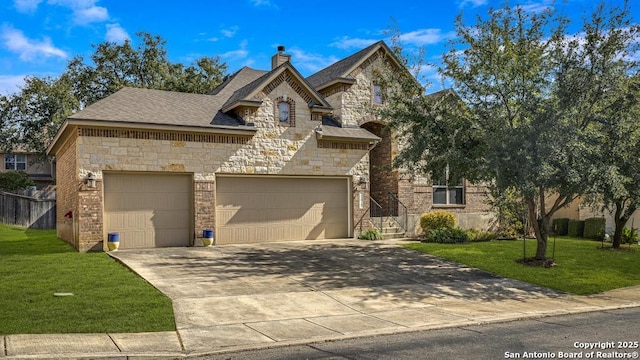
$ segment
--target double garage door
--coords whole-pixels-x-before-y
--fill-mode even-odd
[[[245,243],[309,239],[348,238],[350,223],[349,179],[345,178],[334,178],[218,176],[216,182],[216,244]],[[120,236],[120,247],[124,249],[176,246],[189,246],[193,235],[193,180],[190,174],[138,173],[104,173],[104,218],[105,232],[118,232]]]
[[[265,177],[228,177],[218,176],[216,182],[216,219],[217,225],[216,244],[235,243],[246,243],[291,240],[342,238],[349,236],[349,181],[345,178]]]

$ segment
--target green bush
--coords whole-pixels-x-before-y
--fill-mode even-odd
[[[8,171],[6,172],[0,172],[0,190],[11,191],[25,189],[30,186],[34,186],[35,184],[29,177],[27,173],[23,171]]]
[[[456,220],[455,216],[452,212],[441,210],[437,210],[422,214],[420,218],[420,225],[426,235],[430,230],[442,228],[453,228],[456,224]]]
[[[492,232],[482,231],[471,230],[467,230],[467,237],[469,242],[486,242],[494,240],[498,237],[496,234]]]
[[[449,244],[462,243],[467,242],[468,238],[466,231],[458,227],[439,227],[441,228],[432,229],[427,233],[426,242],[430,242],[444,244]]]
[[[567,235],[573,237],[583,237],[585,224],[585,221],[577,220],[570,220],[568,223],[568,230]]]
[[[592,239],[600,240],[604,237],[606,220],[602,217],[596,217],[594,218],[589,218],[585,220],[584,231],[583,235],[585,238]]]
[[[621,241],[624,243],[628,244],[632,244],[637,242],[639,238],[639,236],[636,228],[630,228],[624,227],[622,233],[622,237]]]
[[[368,240],[380,240],[382,239],[382,235],[378,229],[370,229],[363,232],[359,235],[359,239]]]
[[[568,233],[568,227],[569,219],[567,218],[556,218],[558,219],[553,219],[552,224],[552,230],[555,235],[559,235],[560,236],[569,234]]]

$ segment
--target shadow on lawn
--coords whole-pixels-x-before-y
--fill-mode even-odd
[[[73,252],[76,252],[70,245],[59,239],[56,236],[55,230],[42,230],[14,227],[8,227],[3,229],[0,241],[0,255],[44,255]]]
[[[328,291],[349,288],[366,288],[366,298],[384,298],[388,300],[415,301],[431,298],[452,298],[479,301],[523,300],[541,296],[554,296],[560,293],[523,283],[501,278],[485,272],[445,261],[436,257],[397,247],[381,246],[375,242],[347,243],[336,243],[311,245],[260,244],[253,247],[218,246],[213,248],[181,248],[141,250],[121,252],[114,255],[135,269],[135,262],[143,260],[147,271],[151,271],[166,284],[168,278],[175,277],[175,283],[195,280],[190,285],[220,286],[235,281],[242,283],[243,278],[249,279],[254,283],[262,278],[268,283],[273,284],[273,278],[321,291]]]

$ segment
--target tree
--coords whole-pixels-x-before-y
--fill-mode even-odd
[[[47,147],[64,120],[70,115],[126,86],[195,93],[206,93],[220,83],[226,71],[226,64],[222,63],[219,57],[201,57],[189,66],[172,62],[168,59],[165,47],[166,41],[159,36],[154,36],[144,32],[136,34],[142,41],[135,49],[129,40],[121,44],[107,42],[96,45],[88,63],[82,56],[77,56],[70,60],[64,72],[59,77],[28,77],[20,92],[0,98],[0,125],[2,125],[0,146],[9,151],[19,145],[24,150],[35,151],[44,157]]]
[[[25,189],[30,186],[35,186],[35,184],[24,171],[8,171],[0,173],[0,190],[9,191],[21,190]]]
[[[577,56],[578,43],[568,42],[567,19],[550,9],[537,13],[530,13],[519,7],[507,7],[490,11],[487,20],[477,16],[475,25],[465,25],[460,15],[456,21],[457,40],[452,42],[450,51],[443,56],[442,74],[452,81],[454,90],[426,97],[414,80],[399,78],[397,74],[386,74],[387,81],[398,81],[399,86],[391,86],[386,98],[388,106],[380,112],[406,141],[395,161],[396,166],[404,166],[430,173],[448,166],[451,176],[464,177],[473,182],[485,182],[495,198],[511,192],[522,199],[537,241],[536,260],[545,260],[551,218],[555,212],[579,196],[592,190],[593,158],[599,149],[594,141],[597,110],[606,102],[601,89],[606,89],[606,74],[613,69],[606,60],[623,53],[628,43],[611,41],[611,47],[595,46],[595,39],[606,39],[613,36],[611,30],[621,28],[628,16],[628,8],[606,10],[603,5],[595,11],[593,18],[607,19],[605,27],[585,19],[585,34],[592,30],[597,34],[578,39],[580,47],[601,53],[601,68],[595,69],[589,63],[597,57]],[[580,94],[576,89],[597,89]]]

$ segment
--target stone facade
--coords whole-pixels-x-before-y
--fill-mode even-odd
[[[106,172],[178,173],[192,175],[193,235],[189,242],[195,246],[204,229],[216,227],[216,176],[222,175],[343,177],[350,180],[351,234],[371,227],[370,198],[380,202],[388,215],[399,215],[389,201],[389,193],[395,194],[413,217],[436,207],[432,205],[432,189],[427,178],[392,168],[392,162],[398,151],[398,139],[385,125],[385,120],[374,117],[373,90],[376,71],[387,64],[385,57],[392,56],[384,43],[356,64],[347,74],[333,74],[339,78],[353,79],[324,88],[315,93],[290,64],[276,62],[277,67],[257,78],[247,80],[247,85],[232,93],[223,107],[228,114],[245,126],[239,131],[227,126],[213,127],[199,125],[183,131],[182,122],[168,119],[172,126],[163,123],[156,126],[114,125],[105,126],[101,121],[112,117],[111,113],[103,113],[92,122],[83,120],[67,127],[65,136],[56,147],[58,167],[58,236],[70,242],[80,251],[101,250],[106,236],[103,224],[104,210],[103,179]],[[466,205],[449,208],[460,214],[475,214],[483,209],[481,188],[466,184]],[[278,111],[280,101],[289,104],[289,121],[280,121]],[[320,129],[325,126],[347,129],[324,138]],[[84,181],[91,172],[96,178],[96,186],[90,189]],[[337,125],[324,124],[323,114],[329,113]],[[269,79],[255,89],[248,89],[259,79]],[[472,221],[467,221],[459,214],[459,223],[471,226]],[[352,138],[355,128],[357,134],[369,134],[361,138]],[[132,104],[133,115],[139,111],[137,104]],[[111,111],[120,112],[120,102]],[[245,96],[239,100],[235,96],[239,93]],[[371,144],[379,140],[373,150]],[[248,74],[257,75],[252,69]]]

